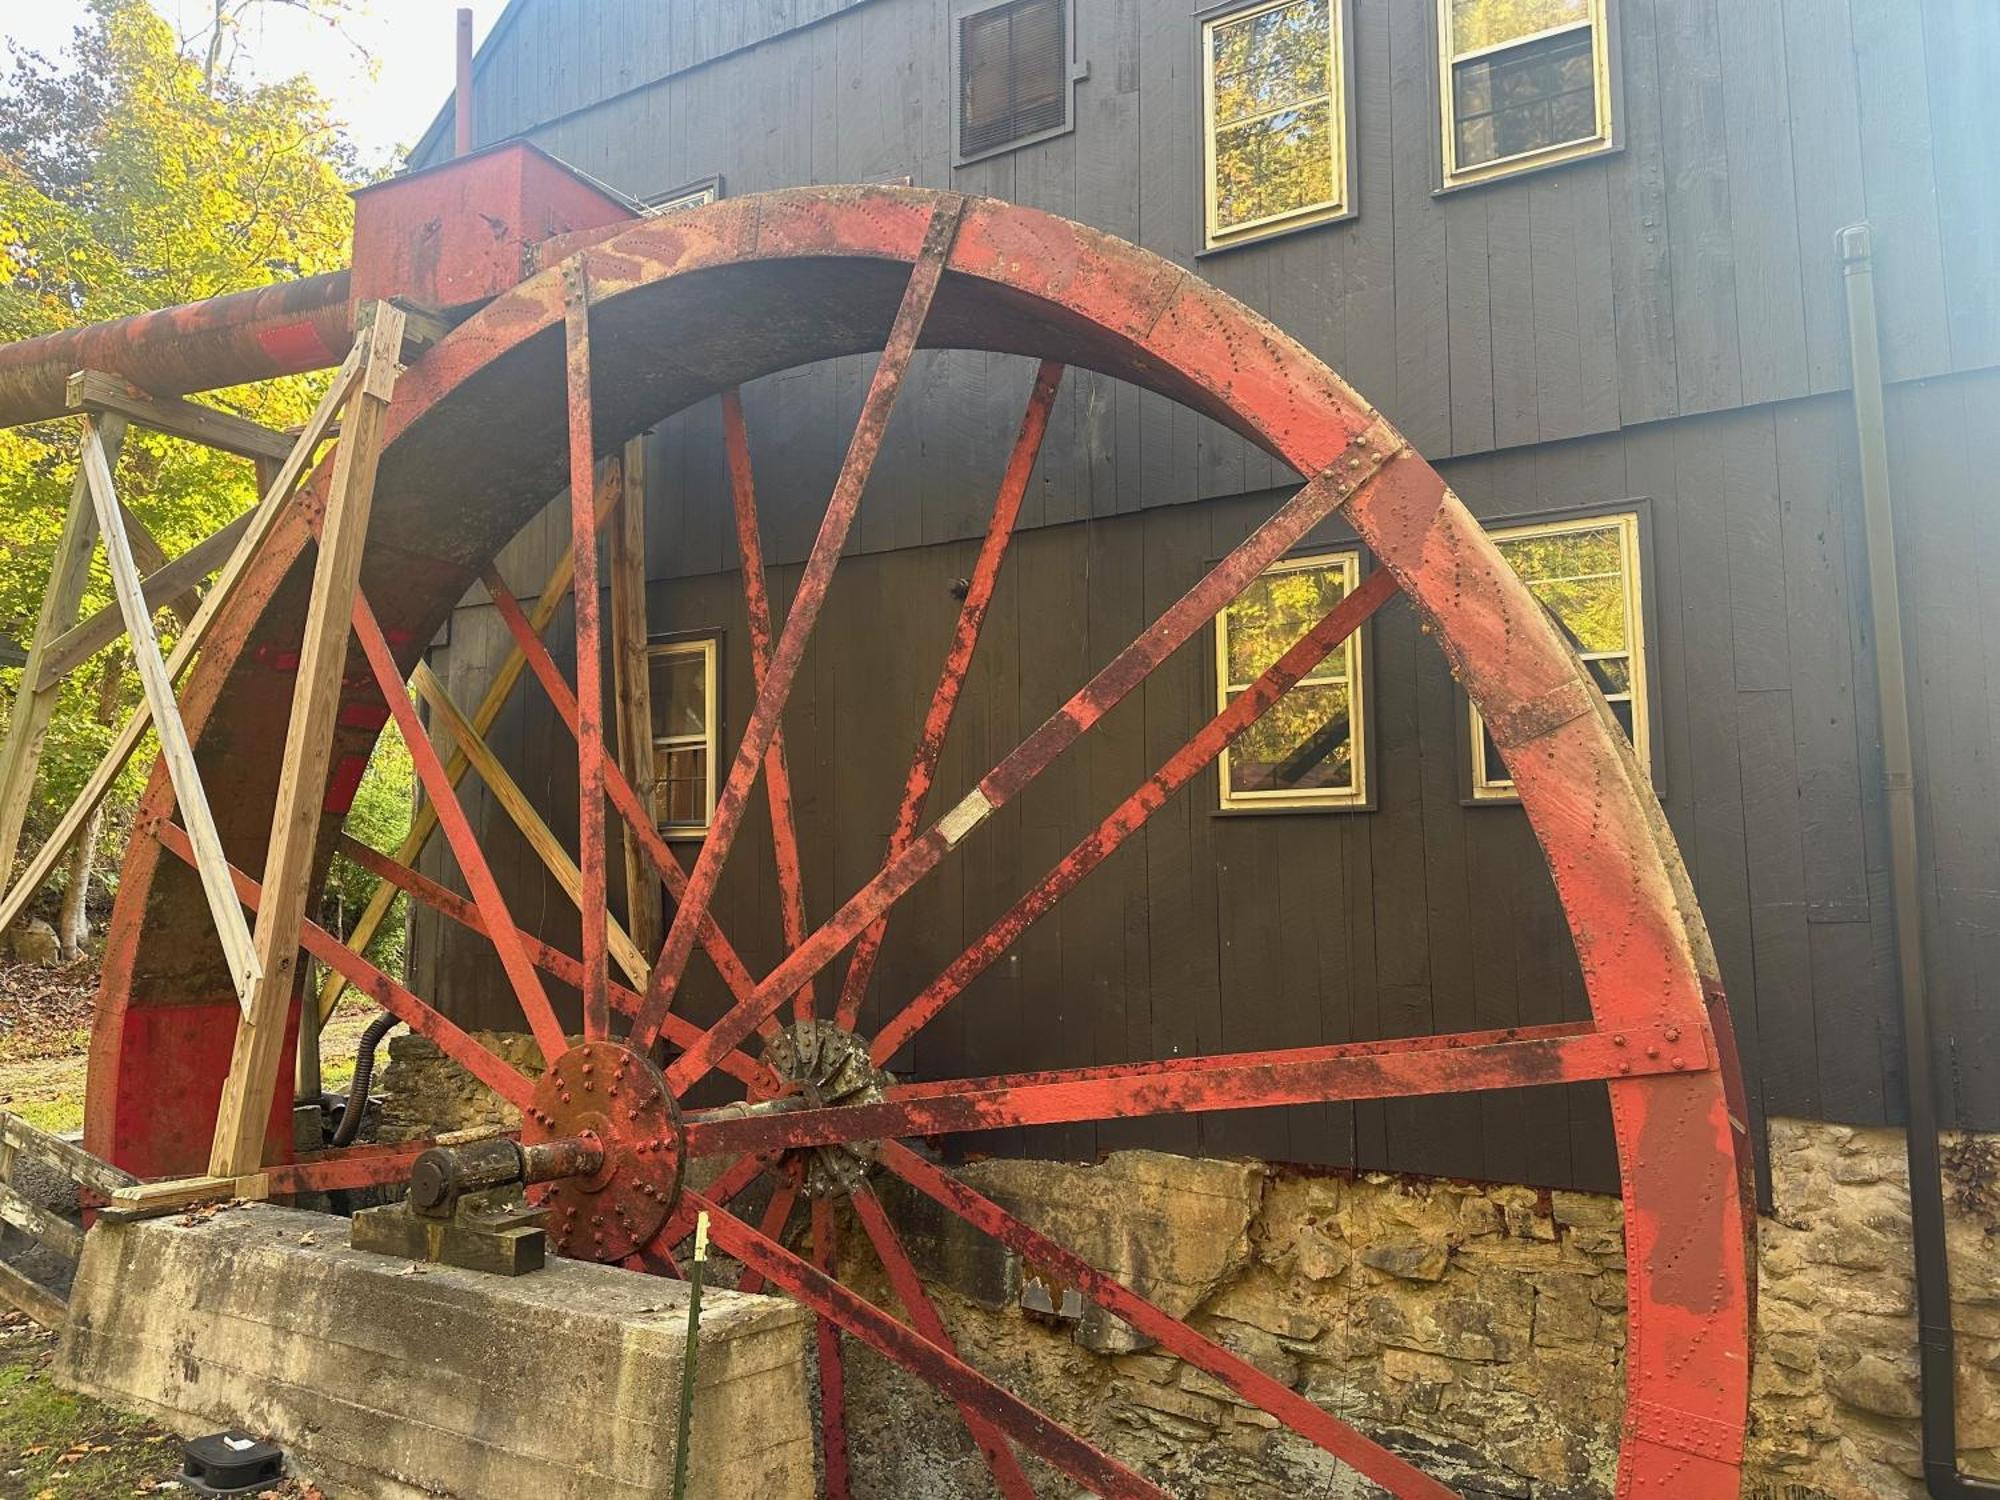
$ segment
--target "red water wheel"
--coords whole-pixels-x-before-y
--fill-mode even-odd
[[[961,1361],[874,1191],[886,1175],[992,1236],[1397,1495],[1446,1494],[1442,1485],[1030,1228],[902,1142],[1003,1127],[1604,1079],[1610,1092],[1626,1212],[1629,1318],[1620,1494],[1734,1496],[1748,1383],[1746,1220],[1727,1087],[1733,1075],[1713,956],[1665,821],[1614,720],[1540,610],[1439,476],[1328,368],[1264,320],[1173,264],[1076,224],[1002,203],[918,190],[835,189],[781,192],[636,224],[504,295],[416,362],[398,385],[378,485],[333,780],[368,750],[387,704],[408,741],[471,900],[350,843],[351,855],[493,944],[551,1072],[538,1088],[419,998],[309,929],[307,946],[525,1112],[524,1141],[590,1131],[604,1149],[594,1176],[551,1187],[552,1240],[568,1254],[666,1271],[699,1210],[748,1275],[818,1313],[827,1488],[846,1491],[839,1329],[932,1384],[959,1407],[1003,1494],[1029,1494],[1018,1454],[1029,1453],[1103,1495],[1165,1493]],[[1423,616],[1502,749],[1566,912],[1594,1017],[1588,1023],[969,1079],[891,1078],[884,1063],[1283,692],[1400,590]],[[880,869],[816,928],[805,920],[780,721],[916,346],[1021,354],[1040,362]],[[930,806],[931,781],[1065,366],[1089,368],[1165,395],[1231,427],[1310,479],[952,806]],[[576,506],[579,680],[564,679],[490,563],[563,482],[589,495],[595,459],[666,415],[718,397],[723,408],[758,687],[698,858],[684,870],[605,751],[591,506]],[[856,1030],[870,971],[897,902],[1321,519],[1339,509],[1382,565],[1117,807],[981,938],[867,1036]],[[236,1013],[161,775],[155,774],[122,879],[94,1045],[87,1132],[91,1148],[147,1175],[201,1170]],[[464,591],[482,577],[579,753],[582,954],[561,953],[517,927],[404,690],[404,677]],[[184,706],[235,862],[261,867],[310,569],[311,492],[280,529],[187,685]],[[858,424],[789,611],[773,620],[759,557],[756,490],[736,387],[784,368],[879,350]],[[675,903],[669,932],[643,993],[612,982],[604,921],[606,817],[634,826]],[[754,794],[769,796],[787,953],[768,974],[750,973],[710,907]],[[293,1161],[274,1117],[274,1191],[399,1177],[413,1152],[369,1147]],[[901,1321],[841,1285],[833,1230],[838,1199],[850,1205],[903,1310]],[[718,1021],[697,1026],[674,1003],[698,949],[731,996]],[[581,988],[583,1047],[570,1049],[542,976]],[[751,1107],[683,1109],[689,1090],[718,1072],[734,1079]],[[798,1197],[810,1198],[811,1261],[779,1243]],[[730,1203],[767,1172],[776,1183],[759,1225],[732,1214]],[[682,1186],[684,1160],[726,1158],[702,1192]],[[852,956],[819,1010],[809,981],[844,953]],[[338,796],[322,821],[321,864],[340,840]]]

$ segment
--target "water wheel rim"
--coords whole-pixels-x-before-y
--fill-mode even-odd
[[[1630,1317],[1621,1493],[1733,1493],[1748,1380],[1749,1288],[1738,1138],[1712,1048],[1711,998],[1721,993],[1713,955],[1667,825],[1616,724],[1582,687],[1573,658],[1460,503],[1420,459],[1360,492],[1344,515],[1425,616],[1512,766],[1521,802],[1550,862],[1600,1032],[1686,1036],[1687,1071],[1608,1079],[1626,1207]],[[599,341],[598,433],[622,437],[702,399],[781,368],[878,348],[941,194],[883,188],[793,190],[737,200],[623,229],[588,252]],[[1174,264],[1104,234],[1040,212],[977,198],[968,203],[923,343],[1054,358],[1130,381],[1217,418],[1310,477],[1339,464],[1378,416],[1322,362],[1258,315]],[[401,664],[412,664],[478,570],[564,484],[560,379],[564,289],[554,268],[494,301],[413,365],[396,389],[363,582]],[[86,1133],[90,1149],[147,1173],[186,1170],[207,1152],[207,1115],[226,1064],[195,1013],[233,1002],[190,948],[152,839],[129,850],[107,942],[106,976],[93,1039]],[[300,563],[321,475],[277,530],[187,681],[182,708],[206,769],[281,744],[289,693],[284,651],[303,609]],[[274,775],[235,778],[224,841],[251,857],[264,843]],[[141,805],[141,826],[167,815],[171,791],[157,774]],[[354,725],[350,738],[364,753],[374,727]]]

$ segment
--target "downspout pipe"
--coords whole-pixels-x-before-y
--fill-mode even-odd
[[[1958,1469],[1955,1378],[1956,1368],[1932,1046],[1920,904],[1914,764],[1898,583],[1883,381],[1873,279],[1871,227],[1860,222],[1837,233],[1848,307],[1854,413],[1860,468],[1889,832],[1891,891],[1903,1031],[1907,1155],[1919,1337],[1922,1456],[1927,1492],[1937,1500],[2000,1496],[2000,1486],[1967,1477]]]

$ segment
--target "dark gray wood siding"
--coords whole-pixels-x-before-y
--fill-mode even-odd
[[[1870,647],[1863,631],[1858,482],[1846,402],[1828,396],[1451,462],[1450,479],[1483,518],[1641,504],[1664,799],[1714,932],[1759,1112],[1873,1122],[1895,1118],[1900,1083]],[[1538,1022],[1585,1014],[1572,951],[1535,845],[1518,808],[1463,806],[1458,695],[1435,648],[1396,604],[1373,627],[1365,666],[1376,719],[1377,812],[1218,817],[1212,771],[1183,793],[924,1033],[905,1062],[931,1077]],[[2000,703],[1990,665],[2000,659],[2000,529],[1984,469],[2000,431],[2000,374],[1909,385],[1892,403],[1910,593],[1940,1068],[1957,1119],[2000,1127],[1997,873],[2000,869]],[[813,917],[819,920],[874,872],[974,543],[944,541],[844,561],[787,718]],[[1017,541],[945,760],[936,805],[945,807],[1271,507],[1268,495],[1038,527]],[[1607,1186],[1614,1171],[1601,1089],[1583,1089],[1066,1130],[986,1146],[1079,1153],[1136,1143],[1561,1185]],[[1211,656],[1202,636],[899,908],[875,988],[876,1008],[914,993],[1213,711]],[[739,729],[752,692],[732,558],[717,571],[654,584],[653,628],[723,632],[725,736]],[[416,988],[489,1025],[513,1023],[512,1000],[484,944],[420,928]],[[497,745],[563,829],[574,823],[574,753],[533,695],[504,718]],[[767,827],[757,802],[723,891],[721,917],[758,970],[779,956]],[[554,941],[576,942],[574,911],[475,792],[511,901]],[[490,609],[464,608],[438,661],[460,698],[474,700],[499,653]],[[696,1014],[718,1005],[716,985],[697,961]],[[797,569],[776,575],[781,605]]]
[[[1985,59],[2000,55],[2000,10],[1973,0],[1620,0],[1624,150],[1593,163],[1434,197],[1425,4],[1355,0],[1358,211],[1355,220],[1196,260],[1196,61],[1188,9],[1162,0],[1077,0],[1083,82],[1074,134],[953,171],[946,6],[933,0],[645,7],[520,0],[481,78],[481,139],[517,131],[635,195],[722,173],[732,195],[796,183],[901,179],[994,194],[1084,219],[1198,269],[1305,341],[1406,428],[1483,518],[1642,505],[1662,793],[1721,954],[1759,1113],[1892,1121],[1900,1100],[1887,867],[1836,228],[1865,216],[1875,225],[1922,796],[1926,922],[1946,1113],[1964,1126],[2000,1129],[2000,520],[2000,182],[1976,152]],[[1583,1014],[1573,955],[1519,810],[1461,804],[1460,701],[1435,650],[1394,605],[1369,642],[1378,811],[1219,818],[1212,772],[1183,794],[926,1032],[905,1062],[935,1076],[1544,1021]],[[991,355],[920,353],[788,716],[813,915],[822,917],[876,869],[910,744],[1030,378],[1028,364]],[[1260,516],[1293,475],[1209,422],[1099,376],[1070,374],[944,768],[937,806],[972,782]],[[1600,1089],[1084,1128],[982,1144],[1076,1154],[1135,1143],[1560,1185],[1607,1186],[1615,1173]],[[913,993],[1213,711],[1207,643],[1191,646],[912,897],[893,925],[875,1002]],[[725,734],[740,728],[751,686],[715,411],[663,420],[648,456],[652,626],[725,633]],[[745,393],[781,600],[808,545],[862,394],[865,364],[843,361],[772,377]],[[417,923],[412,985],[475,1022],[519,1024],[485,946]],[[562,831],[575,825],[574,753],[532,689],[502,717],[495,744]],[[779,926],[761,801],[722,889],[721,915],[757,969],[776,960]],[[575,913],[479,791],[471,793],[510,900],[528,925],[573,946]],[[491,611],[468,603],[436,658],[463,702],[474,701],[506,645]],[[567,536],[560,511],[530,526],[501,562],[516,587],[534,587]],[[636,8],[661,28],[651,42],[614,18]],[[693,986],[696,1012],[719,1001],[708,976]]]
[[[1353,220],[1200,258],[1203,273],[1305,340],[1434,456],[1477,452],[1838,389],[1847,379],[1836,228],[1865,217],[1874,223],[1888,377],[1898,380],[2000,363],[2000,189],[1991,168],[1984,96],[2000,46],[2000,6],[1966,0],[1617,0],[1623,150],[1590,162],[1436,196],[1429,0],[1354,0],[1357,214]],[[1083,219],[1188,265],[1196,263],[1199,88],[1190,0],[1076,0],[1079,55],[1087,65],[1073,134],[953,170],[947,0],[518,0],[488,44],[478,92],[478,139],[522,134],[616,187],[643,198],[719,173],[731,195],[805,183],[901,179],[986,193]],[[1268,466],[1232,439],[1206,448],[1163,503],[1256,487]]]

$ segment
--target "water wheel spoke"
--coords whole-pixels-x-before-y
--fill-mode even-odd
[[[568,1047],[567,1039],[548,996],[528,958],[487,859],[435,747],[416,712],[387,641],[366,596],[356,592],[352,624],[406,746],[474,900],[486,917],[489,937],[545,1059],[552,1064]],[[602,942],[603,927],[600,919],[597,931]],[[591,923],[585,919],[586,941]]]
[[[525,1104],[532,1091],[532,1082],[510,1063],[475,1040],[468,1033],[309,918],[302,923],[300,944],[309,954],[332,969],[419,1035],[426,1036],[451,1058],[517,1108]],[[164,820],[155,827],[156,836],[165,849],[192,867],[195,853],[184,829]],[[238,900],[253,913],[259,908],[262,892],[260,883],[232,865],[228,872]]]
[[[588,1042],[609,1037],[609,972],[606,921],[607,843],[604,810],[606,761],[603,708],[601,607],[593,500],[595,467],[589,322],[589,278],[587,258],[579,255],[564,265],[566,379],[574,588],[574,621],[577,649],[578,857],[581,879],[583,1033]]]
[[[1045,360],[1039,367],[954,630],[943,667],[926,713],[887,846],[887,859],[895,859],[916,836],[943,749],[1046,431],[1065,368],[1060,363]],[[850,1031],[856,1026],[887,927],[886,913],[862,931],[849,962],[836,1009],[836,1024]]]
[[[748,1153],[737,1157],[703,1189],[711,1202],[730,1203],[741,1194],[778,1159],[774,1153]],[[684,1194],[648,1248],[663,1252],[679,1245],[695,1232],[697,1208],[688,1195]]]
[[[821,1454],[827,1500],[847,1500],[851,1493],[850,1466],[847,1441],[844,1367],[839,1324],[822,1311],[815,1321],[815,1357],[820,1386]],[[811,1207],[812,1267],[828,1281],[837,1285],[838,1249],[838,1228],[831,1201],[814,1199]]]
[[[385,888],[400,891],[458,925],[481,936],[489,935],[486,919],[474,903],[436,881],[343,833],[336,844],[340,853],[384,882]],[[517,935],[534,966],[562,983],[581,988],[581,961],[530,933],[517,928]],[[769,1093],[778,1087],[778,1078],[768,1067],[738,1050],[726,1056],[718,1066],[756,1092]],[[683,1046],[700,1036],[700,1029],[682,1017],[672,1015],[661,1033],[669,1043]],[[614,983],[609,987],[613,1007],[626,1014],[635,1013],[643,997],[637,990]]]
[[[1002,1207],[899,1143],[888,1142],[882,1147],[881,1164],[910,1186],[1015,1251],[1027,1261],[1049,1271],[1193,1367],[1218,1380],[1397,1497],[1449,1500],[1453,1492],[1393,1453],[1339,1421],[1295,1391],[1171,1315],[1007,1212]]]
[[[761,695],[769,674],[773,645],[773,615],[763,559],[754,479],[740,393],[729,389],[720,398],[725,434],[725,449],[747,611],[754,690]],[[802,868],[782,721],[774,725],[764,759],[763,778],[770,819],[782,931],[788,948],[805,941],[807,925]],[[814,1008],[813,985],[807,984],[798,991],[796,1006],[799,1019],[809,1018]]]
[[[740,1002],[710,1027],[703,1039],[674,1062],[667,1077],[679,1094],[709,1071],[722,1050],[735,1046],[932,869],[994,811],[1007,804],[1309,530],[1357,492],[1379,480],[1409,449],[1390,427],[1378,420],[1352,439],[1345,459],[1305,485],[994,767],[960,803],[878,871],[872,879],[763,979],[750,1003]]]
[[[977,1406],[996,1428],[1058,1470],[1103,1496],[1167,1500],[1166,1493],[904,1324],[698,1194],[687,1195],[711,1214],[711,1234],[718,1246],[892,1362],[918,1376],[956,1404]]]
[[[878,1197],[865,1185],[851,1195],[851,1203],[912,1326],[931,1343],[956,1355],[958,1349],[893,1228]],[[1005,1438],[972,1403],[959,1403],[959,1411],[975,1443],[983,1455],[1001,1494],[1009,1500],[1034,1500],[1034,1490]]]
[[[572,737],[577,734],[577,700],[532,623],[496,569],[490,565],[481,571],[482,582],[514,640],[519,652]],[[649,809],[614,760],[605,765],[606,795],[635,835],[653,868],[675,901],[683,901],[689,877],[657,828]],[[699,940],[731,994],[740,1001],[753,993],[757,982],[711,914],[701,924]],[[699,1030],[674,1018],[662,1020],[660,1034],[675,1045],[686,1046],[688,1033],[699,1035]]]
[[[659,958],[645,1008],[633,1033],[637,1045],[649,1045],[671,1003],[701,920],[706,915],[746,808],[748,793],[779,722],[879,449],[964,209],[963,198],[942,199],[931,215],[923,242],[874,374],[823,520],[807,560],[770,664],[716,805],[713,818]],[[799,974],[781,998],[789,998],[817,972],[817,966]],[[744,1025],[745,1036],[761,1014]]]
[[[803,1164],[801,1158],[792,1158],[786,1165],[784,1180],[777,1184],[759,1227],[761,1232],[774,1241],[783,1244],[785,1239],[784,1233],[800,1195],[803,1182]],[[759,1273],[746,1269],[739,1279],[738,1290],[747,1293],[762,1292],[764,1281]]]
[[[880,1102],[744,1116],[695,1115],[687,1123],[689,1147],[697,1153],[806,1148],[893,1137],[934,1136],[1012,1127],[1140,1118],[1171,1114],[1531,1087],[1673,1072],[1699,1072],[1711,1065],[1705,1038],[1668,1025],[1606,1034],[1587,1022],[1167,1060],[889,1086]]]
[[[871,1058],[881,1066],[1024,933],[1130,837],[1180,789],[1257,720],[1275,702],[1335,650],[1397,590],[1394,577],[1379,569],[1343,600],[1189,740],[971,945],[914,998],[882,1029],[871,1045]]]

